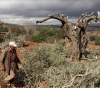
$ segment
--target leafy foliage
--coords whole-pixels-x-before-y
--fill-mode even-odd
[[[89,37],[90,41],[95,41],[96,39],[97,38],[93,35]]]
[[[95,45],[96,43],[96,45],[100,45],[100,36],[98,36],[99,37],[96,37]]]
[[[87,54],[87,58],[89,58],[89,63],[84,65],[84,64],[72,62],[71,61],[70,57],[71,51],[68,50],[68,48],[66,48],[66,43],[63,39],[62,41],[54,43],[55,44],[45,44],[43,43],[38,46],[38,47],[36,46],[32,47],[32,46],[28,49],[27,50],[23,49],[21,50],[21,54],[23,54],[24,60],[22,63],[22,64],[24,68],[24,72],[21,68],[17,75],[21,81],[22,80],[23,80],[26,86],[26,88],[30,88],[28,87],[31,86],[38,84],[36,83],[43,81],[41,80],[46,80],[49,85],[50,86],[54,88],[62,88],[62,86],[67,85],[69,85],[70,80],[71,80],[78,74],[85,74],[87,70],[87,73],[92,73],[82,77],[77,77],[69,88],[92,88],[100,86],[100,50],[94,51],[95,52],[90,52]],[[51,37],[58,38],[60,38],[59,34],[59,30],[46,28],[42,28],[44,29],[39,29],[39,33],[38,31],[37,35],[34,35],[35,39],[33,38],[34,41],[38,41],[40,42],[49,40],[47,39]],[[25,43],[25,36],[21,35],[20,36],[14,37],[11,40],[10,36],[8,41],[8,39],[4,42],[1,44],[0,48],[3,49],[7,47],[9,42],[9,41],[14,40],[16,40],[18,47],[20,47],[24,45]],[[92,40],[94,41],[97,40],[99,41],[99,36],[98,38],[94,38],[93,36]],[[1,77],[5,76],[1,74],[0,74]],[[96,56],[97,56],[97,58],[93,58]],[[17,84],[18,84],[17,80],[16,83]]]
[[[8,28],[4,25],[5,24],[0,22],[0,32],[8,32]]]
[[[0,26],[0,32],[8,32],[8,29],[6,27]]]
[[[64,64],[66,59],[64,58],[66,55],[66,53],[61,53],[66,51],[64,49],[64,48],[61,50],[55,46],[55,47],[56,48],[52,49],[54,46],[53,47],[49,45],[40,45],[40,47],[32,48],[31,46],[30,50],[31,48],[31,52],[28,52],[24,51],[23,54],[26,62],[25,62],[23,66],[24,66],[25,70],[28,72],[29,76],[31,79],[33,83],[35,83],[44,79],[45,79],[45,74],[48,68],[52,67],[52,66],[56,67],[54,66],[59,66],[60,64]],[[57,48],[57,52],[55,53],[53,53],[56,51]],[[58,46],[64,45],[62,44]],[[60,55],[56,54],[57,53],[60,53],[58,54]]]
[[[11,37],[15,36],[19,36],[21,34],[25,34],[26,33],[24,28],[21,26],[15,25],[11,25],[10,28],[10,33],[12,34],[9,34],[13,36]]]
[[[90,41],[95,41],[96,46],[97,45],[100,45],[100,36],[96,35],[91,36],[89,37]]]
[[[55,28],[45,27],[41,27],[38,29],[38,33],[36,35],[32,36],[31,41],[38,42],[50,42],[50,39],[51,37],[54,42],[53,38],[54,39],[55,38],[60,38],[62,36],[59,36],[60,32],[60,30]]]
[[[81,77],[77,77],[74,81],[74,83],[68,88],[86,88],[90,87],[91,88],[93,86],[100,85],[99,83],[100,77],[100,67],[99,63],[100,59],[99,55],[97,60],[96,58],[93,62],[91,59],[89,63],[84,65],[84,64],[79,63],[79,64],[70,61],[69,56],[70,53],[69,52],[65,46],[65,41],[59,41],[61,42],[50,45],[52,44],[41,44],[40,46],[36,47],[30,47],[30,52],[28,52],[24,50],[22,52],[24,56],[25,60],[25,62],[23,64],[24,68],[28,74],[32,81],[33,86],[34,85],[42,80],[46,80],[48,82],[49,86],[52,86],[54,88],[62,88],[63,85],[68,85],[69,81],[75,76],[78,74],[85,74],[87,70],[87,73],[91,73],[91,74]],[[27,84],[28,86],[28,83]]]

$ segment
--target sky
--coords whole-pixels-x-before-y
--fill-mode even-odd
[[[64,14],[66,18],[67,15],[69,19],[72,23],[75,23],[76,21],[82,13],[86,13],[91,14],[93,11],[95,16],[96,14],[97,16],[97,11],[100,11],[100,0],[0,0],[0,20],[7,23],[19,24],[23,25],[26,22],[33,22],[35,24],[37,20],[41,20],[48,16],[50,14],[55,14],[53,15],[57,16],[57,13],[62,14]],[[60,24],[60,22],[56,20],[52,19],[49,20],[45,22],[40,24],[46,24],[50,25],[54,24],[57,25],[55,24]]]

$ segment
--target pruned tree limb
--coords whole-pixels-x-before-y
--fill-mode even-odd
[[[77,22],[78,25],[80,22],[83,23],[85,22],[87,24],[92,20],[98,20],[94,18],[97,16],[93,16],[93,13],[95,12],[90,13],[92,14],[89,14],[85,13],[87,14],[82,14],[79,18]],[[89,18],[86,20],[84,19]]]
[[[62,22],[63,23],[65,23],[64,15],[63,14],[59,15],[61,14],[58,14],[58,17],[57,17],[53,15],[48,15],[50,16],[40,21],[36,21],[36,23],[41,23],[46,21],[50,19],[56,19]]]
[[[90,13],[92,14],[86,14],[88,13],[84,14],[84,15],[82,19],[82,23],[83,22],[85,18],[93,16],[93,13],[95,12]]]
[[[72,86],[75,81],[76,78],[79,77],[88,76],[86,75],[92,74],[88,72],[87,74],[87,70],[85,74],[78,74],[73,77],[67,84],[66,82],[64,86],[61,87],[63,88],[67,88]]]
[[[77,22],[78,24],[80,22],[84,15],[83,13],[79,18]]]

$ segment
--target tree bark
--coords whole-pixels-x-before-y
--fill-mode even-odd
[[[77,61],[83,59],[85,59],[85,54],[84,56],[85,52],[88,42],[88,38],[86,34],[86,28],[90,21],[91,22],[92,20],[96,22],[100,20],[100,15],[96,16],[93,15],[93,11],[91,14],[82,14],[79,18],[76,23],[76,25],[77,26],[73,27],[71,22],[68,21],[68,18],[65,18],[64,15],[60,14],[57,15],[59,16],[49,15],[50,16],[40,21],[37,21],[37,23],[41,23],[46,21],[50,19],[56,19],[60,21],[62,23],[61,28],[63,32],[64,37],[66,37],[71,41],[72,41],[73,44],[72,49],[73,47],[72,52],[71,58],[72,56],[72,61]]]

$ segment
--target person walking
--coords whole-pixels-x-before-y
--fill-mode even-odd
[[[20,60],[17,55],[16,50],[17,45],[14,41],[10,41],[12,42],[9,42],[9,46],[4,52],[3,59],[2,57],[2,62],[4,70],[5,73],[6,71],[7,75],[7,76],[4,80],[5,82],[9,82],[16,77],[16,70],[18,70],[19,69],[18,64],[19,63],[21,63]]]

